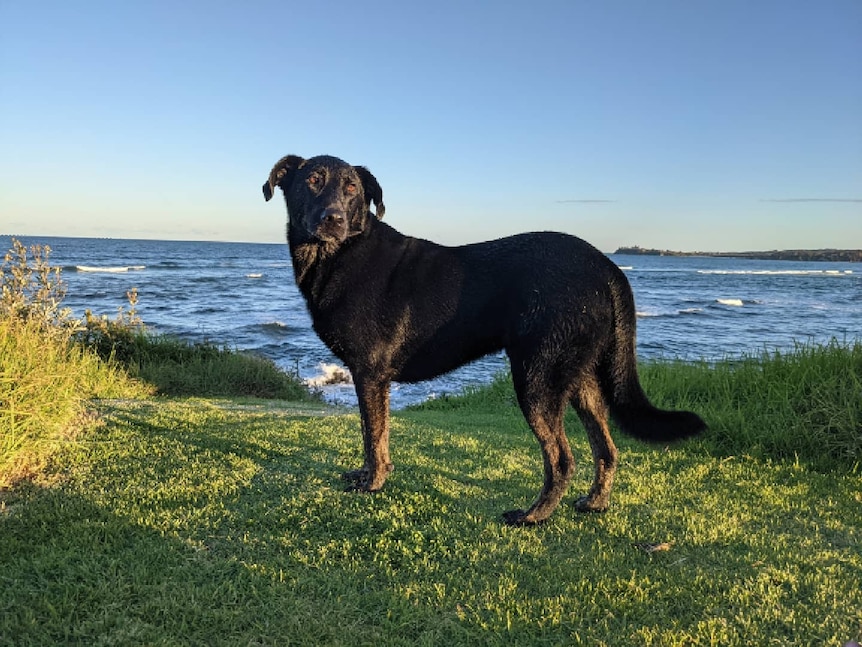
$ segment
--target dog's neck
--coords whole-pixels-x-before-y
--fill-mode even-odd
[[[295,244],[291,241],[289,241],[290,250],[296,283],[307,299],[308,297],[306,287],[310,287],[310,283],[314,274],[314,270],[321,260],[327,256],[323,250],[321,243],[311,242],[299,243]]]
[[[320,291],[315,288],[322,281],[326,281],[332,270],[338,263],[337,257],[350,245],[353,239],[348,237],[343,243],[329,242],[324,242],[314,239],[308,239],[289,230],[288,239],[294,273],[297,286],[309,305],[313,305],[317,302],[315,295]]]

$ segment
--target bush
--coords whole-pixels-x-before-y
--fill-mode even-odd
[[[138,299],[137,288],[133,288],[126,293],[129,304],[128,310],[121,306],[113,320],[104,315],[98,316],[86,309],[83,325],[76,330],[75,338],[78,343],[93,350],[105,361],[117,361],[127,366],[134,358],[141,338],[145,336],[145,328],[142,320],[137,314],[136,308]]]
[[[60,277],[60,268],[50,266],[49,259],[51,248],[47,246],[35,245],[30,247],[30,258],[27,249],[18,239],[12,239],[13,247],[5,255],[0,270],[0,319],[25,322],[59,341],[65,341],[78,327],[80,323],[72,318],[70,309],[60,307],[66,292],[65,286]]]

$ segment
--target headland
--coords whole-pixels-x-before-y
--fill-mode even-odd
[[[618,248],[614,253],[630,255],[667,256],[689,257],[694,256],[740,258],[760,260],[818,261],[847,262],[862,262],[862,250],[823,249],[807,250],[783,250],[761,251],[727,252],[688,252],[653,249],[636,246]]]

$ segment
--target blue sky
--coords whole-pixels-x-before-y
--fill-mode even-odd
[[[0,234],[260,241],[283,241],[285,215],[282,201],[263,202],[260,188],[274,162],[285,154],[331,154],[370,168],[383,186],[387,221],[404,232],[454,245],[530,230],[559,230],[579,235],[606,251],[630,244],[683,250],[724,251],[785,248],[862,247],[862,2],[851,0],[670,1],[376,2],[219,1],[77,2],[0,1]]]

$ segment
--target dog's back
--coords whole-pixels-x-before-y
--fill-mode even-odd
[[[329,270],[319,289],[327,295],[309,302],[316,331],[348,366],[369,358],[384,358],[394,381],[413,382],[429,379],[493,352],[534,344],[553,334],[592,348],[606,347],[613,334],[611,286],[626,281],[618,268],[590,244],[573,236],[550,232],[528,233],[470,245],[449,247],[403,235],[384,223],[373,220],[369,237],[345,245],[337,263]],[[361,326],[362,335],[354,333]]]

